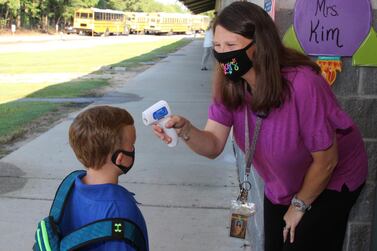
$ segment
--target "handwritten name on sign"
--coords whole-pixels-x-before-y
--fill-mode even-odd
[[[295,8],[294,21],[294,27],[299,41],[305,52],[310,55],[348,56],[352,56],[366,37],[370,29],[372,17],[370,0],[297,0]]]

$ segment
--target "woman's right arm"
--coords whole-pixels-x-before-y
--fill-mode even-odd
[[[198,154],[209,158],[213,159],[220,155],[223,150],[227,140],[230,131],[230,127],[227,127],[215,121],[209,119],[204,129],[203,130],[199,129],[194,126],[186,119],[180,116],[171,116],[171,118],[166,124],[166,128],[174,128],[177,133],[188,146],[191,149]],[[166,143],[170,143],[171,138],[164,133],[162,128],[157,125],[154,125],[153,128],[155,134],[162,140]],[[185,138],[188,140],[183,140]]]

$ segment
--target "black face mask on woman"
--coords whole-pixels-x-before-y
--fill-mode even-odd
[[[219,63],[223,70],[225,76],[234,82],[238,82],[244,74],[248,72],[253,66],[253,62],[249,58],[246,52],[254,43],[254,39],[249,45],[242,49],[221,53],[217,52],[213,49],[214,56]]]

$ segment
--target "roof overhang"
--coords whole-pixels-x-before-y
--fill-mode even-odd
[[[197,14],[211,10],[214,10],[215,8],[216,0],[178,0],[181,2],[192,12],[195,14]]]

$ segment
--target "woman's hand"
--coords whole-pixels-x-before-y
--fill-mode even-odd
[[[296,209],[291,205],[286,213],[283,218],[286,224],[284,228],[283,229],[283,235],[284,243],[287,239],[289,233],[290,238],[290,242],[293,243],[294,242],[295,232],[297,226],[301,220],[304,214],[304,212],[302,212]]]
[[[337,165],[338,159],[338,152],[336,136],[334,132],[334,140],[332,145],[328,149],[311,153],[313,158],[313,161],[306,174],[304,180],[303,184],[300,190],[296,195],[304,201],[306,205],[311,205],[316,198],[321,194],[326,187],[331,177],[332,173],[334,169]],[[283,218],[286,224],[283,230],[284,243],[286,241],[289,233],[291,243],[294,241],[296,228],[304,214],[305,213],[296,209],[291,205],[286,213]]]
[[[201,130],[192,125],[189,120],[181,116],[173,115],[169,119],[165,124],[166,128],[172,128],[176,131],[178,136],[182,138],[188,147],[193,151],[198,154],[206,157],[212,159],[216,158],[223,150],[227,140],[230,131],[230,127],[225,126],[215,121],[208,119],[205,128]],[[167,144],[171,143],[172,140],[164,131],[159,125],[153,125],[153,131],[156,135],[158,137]]]
[[[171,116],[169,121],[166,124],[166,128],[174,128],[177,133],[177,135],[181,137],[183,133],[184,134],[187,134],[191,128],[191,124],[188,120],[183,117],[175,115],[174,115],[172,116]],[[171,143],[172,140],[164,131],[159,125],[154,125],[152,126],[154,134],[167,144]]]

